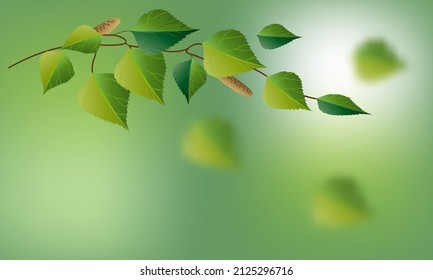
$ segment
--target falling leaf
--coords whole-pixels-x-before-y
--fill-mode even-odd
[[[357,75],[362,79],[371,81],[383,79],[397,72],[403,68],[404,64],[389,45],[383,39],[372,39],[363,43],[355,52],[355,62]]]
[[[317,223],[324,226],[329,226],[333,227],[338,226],[342,226],[359,222],[364,220],[370,217],[370,212],[363,195],[360,189],[352,178],[348,177],[335,177],[328,181],[326,185],[316,193],[314,201],[314,216]]]
[[[235,166],[237,161],[235,154],[234,135],[233,128],[227,121],[220,119],[205,119],[194,122],[187,131],[182,143],[182,150],[185,157],[199,164],[219,168],[230,168]]]

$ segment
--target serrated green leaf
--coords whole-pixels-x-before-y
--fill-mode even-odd
[[[89,26],[83,25],[75,29],[69,36],[63,46],[63,49],[68,49],[85,53],[93,53],[97,52],[100,46],[101,42],[102,35],[95,30]]]
[[[265,27],[259,32],[258,37],[261,44],[263,48],[268,49],[274,49],[282,46],[296,39],[301,38],[295,35],[289,31],[283,26],[279,24],[272,24]]]
[[[305,98],[303,94],[302,83],[299,77],[295,73],[287,72],[280,72],[278,73],[267,77],[265,87],[262,95],[264,100],[267,105],[273,108],[282,109],[301,109],[310,110],[306,103]]]
[[[357,49],[355,53],[355,58],[356,70],[358,77],[364,80],[369,80],[371,81],[383,79],[397,72],[403,68],[404,64],[391,48],[384,40],[378,39],[373,39],[365,42],[359,47]]]
[[[207,77],[206,73],[202,65],[191,59],[190,60],[180,63],[176,65],[173,71],[173,75],[176,82],[178,86],[182,92],[185,96],[188,103],[197,90],[205,84]]]
[[[190,126],[183,140],[182,147],[183,154],[192,161],[199,164],[212,167],[223,168],[231,168],[235,166],[237,162],[235,154],[235,150],[233,130],[231,124],[222,119],[204,119],[195,122]]]
[[[145,97],[153,99],[164,105],[163,96],[163,90],[165,73],[166,69],[165,60],[162,54],[146,54],[138,49],[128,49],[123,57],[116,67],[115,70],[115,78],[119,84],[130,91]]]
[[[316,193],[314,204],[314,215],[317,223],[326,226],[342,226],[359,222],[371,216],[369,208],[361,191],[353,179],[346,177],[335,177],[328,181],[326,185]]]
[[[345,96],[335,94],[331,94],[320,97],[317,99],[319,108],[324,113],[332,115],[348,115],[369,114],[363,110],[359,107],[349,98]]]
[[[191,28],[178,20],[167,11],[159,9],[155,9],[143,15],[131,30],[135,38],[140,49],[146,53],[159,53],[173,46],[190,34],[198,30]]]
[[[264,68],[265,66],[260,63],[251,49],[244,35],[240,32],[236,30],[231,29],[222,31],[215,34],[209,39],[203,43],[204,53],[204,66],[208,74],[217,77],[223,77],[232,76],[258,68]]]
[[[127,121],[127,117],[128,103],[130,94],[129,91],[120,86],[116,81],[113,74],[109,73],[99,73],[97,74],[91,74],[91,77],[82,89],[79,96],[80,103],[86,111],[95,116],[112,123],[120,125],[128,130]]]
[[[63,51],[50,51],[43,54],[40,59],[40,70],[41,78],[43,86],[43,92],[44,94],[49,90],[61,84],[68,82],[74,75],[74,70],[71,62],[67,56]]]

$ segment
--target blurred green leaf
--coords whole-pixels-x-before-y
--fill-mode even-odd
[[[115,77],[117,81],[121,86],[130,91],[145,97],[156,100],[162,104],[164,104],[163,97],[163,90],[166,67],[164,58],[162,54],[146,54],[138,49],[127,49],[126,53],[118,64],[115,69]]]
[[[203,43],[204,53],[204,66],[208,74],[217,77],[223,77],[232,76],[249,71],[255,68],[262,68],[264,67],[257,59],[255,55],[252,51],[244,35],[236,30],[230,29],[221,31],[215,34],[209,39]]]
[[[95,116],[112,123],[118,124],[127,129],[127,115],[128,103],[130,94],[129,91],[120,86],[116,81],[113,74],[99,74],[91,74],[91,77],[82,89],[79,98],[80,102],[86,111]]]
[[[190,100],[197,90],[205,84],[207,77],[206,73],[202,65],[198,63],[195,60],[191,59],[190,60],[180,63],[174,67],[173,74],[175,80],[178,86],[182,92],[185,96],[189,103]]]
[[[189,127],[183,140],[182,147],[183,154],[192,161],[202,165],[221,168],[230,168],[236,166],[236,158],[234,148],[234,134],[232,126],[227,121],[219,119],[207,119],[197,121]]]
[[[363,110],[359,107],[349,98],[345,96],[335,94],[331,94],[320,97],[317,99],[319,108],[324,113],[332,115],[348,115],[369,114]]]
[[[159,53],[168,49],[183,39],[188,35],[198,30],[189,27],[175,18],[175,17],[165,10],[156,9],[142,15],[131,31],[135,38],[139,47],[143,52],[150,53]]]
[[[100,46],[101,42],[102,35],[95,30],[89,26],[83,25],[75,29],[69,36],[63,46],[63,49],[68,49],[77,51],[85,53],[93,53],[97,52]]]
[[[49,90],[61,84],[69,81],[74,75],[74,70],[71,62],[67,56],[63,51],[50,51],[43,54],[40,59],[40,70],[41,78],[43,86],[43,92],[44,94]]]
[[[287,72],[280,72],[278,73],[267,77],[265,87],[262,95],[264,100],[267,105],[273,108],[284,109],[301,109],[310,110],[306,103],[305,98],[303,94],[302,83],[299,77],[295,73]]]
[[[364,80],[380,80],[397,72],[403,68],[404,64],[387,43],[381,39],[372,39],[365,42],[359,47],[357,49],[355,53],[355,58],[356,70],[359,77]]]
[[[370,216],[370,211],[366,203],[363,195],[353,179],[346,177],[335,177],[328,181],[326,185],[321,190],[316,193],[315,199],[314,212],[316,223],[326,226],[342,226],[359,222],[364,220]]]
[[[258,37],[261,44],[263,48],[268,49],[274,49],[282,46],[296,39],[301,38],[295,35],[289,31],[283,26],[279,24],[272,24],[265,27],[259,32]]]

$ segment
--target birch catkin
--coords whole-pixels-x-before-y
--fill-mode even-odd
[[[118,18],[112,18],[103,22],[95,27],[94,28],[98,33],[103,34],[109,34],[120,24],[121,20]]]
[[[221,82],[234,91],[244,96],[252,96],[253,93],[251,89],[242,82],[240,81],[236,78],[232,76],[228,76],[230,77],[226,77],[218,78]]]

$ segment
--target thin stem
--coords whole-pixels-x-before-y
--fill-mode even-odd
[[[268,76],[268,75],[261,71],[257,69],[252,69],[255,71],[266,77]]]
[[[105,46],[120,46],[125,45],[129,47],[130,48],[138,48],[138,46],[132,45],[130,45],[125,37],[121,36],[116,33],[114,34],[104,34],[103,36],[111,37],[115,37],[119,38],[123,40],[123,43],[115,44],[102,44]]]
[[[198,58],[202,60],[204,60],[204,58],[200,56],[195,54],[188,51],[186,51],[187,54],[194,57]]]
[[[191,53],[189,53],[189,51],[192,47],[202,45],[202,43],[195,43],[186,48],[177,50],[165,50],[164,52],[174,53],[181,52],[185,52],[191,55]]]
[[[114,37],[121,38],[124,42],[124,44],[127,44],[127,42],[126,38],[125,38],[122,36],[115,34],[103,34],[103,36],[108,37]]]
[[[91,67],[91,73],[94,73],[94,66],[96,58],[98,52],[95,52],[92,60]]]
[[[62,46],[58,46],[60,47],[56,47],[45,50],[29,56],[9,66],[8,65],[8,70],[9,69],[27,60],[44,53],[50,51],[56,50],[62,48]]]
[[[109,47],[110,46],[122,46],[127,44],[124,43],[118,43],[114,44],[101,44],[101,46]]]
[[[111,34],[114,35],[115,35],[123,33],[129,32],[129,30],[124,30]]]
[[[306,95],[303,96],[305,97],[313,100],[317,100],[317,98]]]

